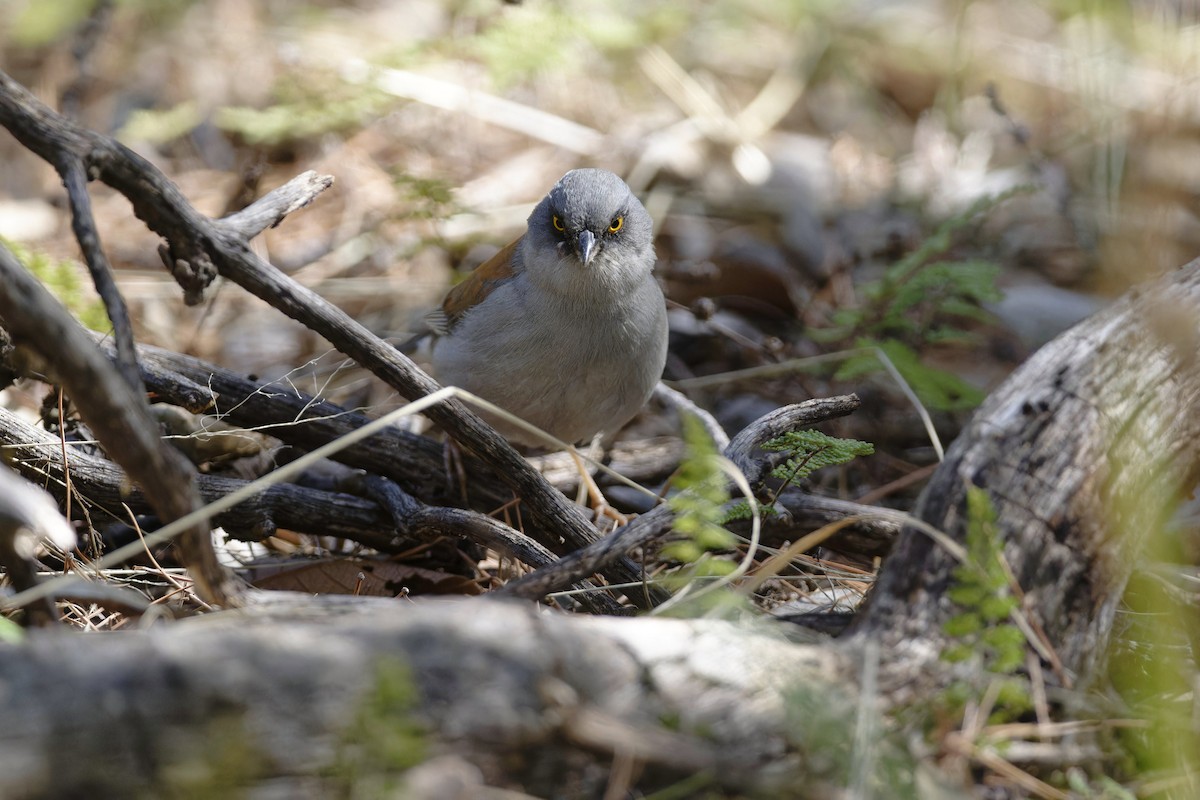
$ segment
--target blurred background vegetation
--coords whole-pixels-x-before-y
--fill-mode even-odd
[[[710,352],[715,368],[806,354],[796,334],[830,327],[837,312],[883,302],[860,291],[971,203],[1021,185],[1029,191],[974,219],[935,260],[990,262],[1006,299],[975,288],[940,304],[925,295],[901,310],[907,330],[843,329],[838,345],[862,335],[922,345],[965,326],[940,316],[985,301],[1014,340],[988,336],[998,367],[952,352],[927,354],[981,390],[1055,330],[1136,281],[1191,260],[1200,245],[1196,6],[1180,2],[877,2],[730,0],[685,4],[660,0],[505,4],[487,0],[332,3],[122,0],[105,4],[97,25],[94,0],[0,5],[0,65],[44,97],[155,160],[207,212],[220,214],[310,167],[337,177],[334,190],[261,243],[272,260],[387,334],[407,330],[419,310],[436,302],[455,268],[468,268],[520,230],[524,211],[564,170],[587,163],[624,174],[651,205],[660,226],[660,270],[672,297],[686,307],[706,297],[777,348],[758,353]],[[108,245],[147,338],[259,371],[291,368],[321,348],[253,314],[253,300],[218,291],[204,308],[182,310],[146,235],[120,202],[98,189]],[[74,257],[53,174],[6,138],[0,189],[0,234],[53,256]]]

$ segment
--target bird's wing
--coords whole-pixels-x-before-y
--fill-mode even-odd
[[[436,335],[446,335],[466,312],[486,299],[489,294],[516,275],[515,256],[524,236],[510,243],[474,270],[460,283],[449,291],[440,308],[426,315],[425,322]]]

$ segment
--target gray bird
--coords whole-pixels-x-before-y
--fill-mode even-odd
[[[643,206],[619,177],[603,169],[577,169],[565,174],[531,213],[526,232],[483,264],[449,292],[440,309],[425,318],[433,334],[431,357],[433,372],[442,384],[459,386],[511,412],[570,444],[590,440],[597,434],[613,434],[644,405],[662,373],[667,351],[667,323],[664,297],[651,272],[655,263],[652,220]],[[528,433],[485,414],[485,418],[510,440],[521,444],[543,444]]]

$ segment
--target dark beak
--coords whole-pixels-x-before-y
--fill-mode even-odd
[[[585,229],[578,234],[577,245],[577,252],[580,260],[585,266],[589,265],[591,260],[595,254],[595,247],[596,239],[592,231]]]

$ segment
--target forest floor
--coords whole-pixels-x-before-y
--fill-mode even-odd
[[[831,435],[871,442],[875,453],[807,477],[806,492],[908,510],[947,446],[983,398],[1035,349],[1136,283],[1184,264],[1200,251],[1199,17],[1191,4],[951,3],[789,3],[719,0],[685,12],[679,3],[393,2],[278,4],[211,1],[99,3],[100,14],[49,13],[50,4],[14,3],[0,10],[0,68],[87,127],[117,137],[163,170],[200,211],[216,216],[235,210],[307,169],[335,177],[333,188],[254,243],[269,261],[391,342],[406,339],[451,285],[522,231],[530,207],[567,169],[599,165],[624,176],[657,221],[658,276],[668,298],[672,334],[665,379],[712,413],[730,435],[781,404],[853,392],[863,400],[859,412],[821,427]],[[93,195],[102,238],[139,340],[378,416],[404,401],[317,335],[231,285],[217,285],[193,308],[159,264],[158,242],[115,191],[96,185]],[[230,543],[227,557],[260,587],[350,593],[480,593],[512,566],[448,549],[378,559],[364,579],[361,545],[280,530],[261,544]],[[52,169],[0,136],[0,238],[64,266],[42,275],[84,320],[103,331]],[[883,554],[815,548],[760,588],[756,602],[776,614],[858,607]],[[676,412],[653,403],[617,437],[630,459],[661,447],[671,454],[637,477],[653,492],[663,491],[684,450]],[[250,476],[280,455],[265,434],[251,458],[197,458],[205,472]],[[32,420],[46,416],[47,385],[25,381],[0,393],[0,403]],[[83,628],[122,628],[128,620],[94,607],[72,611]],[[126,522],[96,510],[92,528],[110,538],[130,534]],[[639,494],[601,480],[615,506],[646,511]],[[1196,541],[1194,516],[1184,515],[1184,541]],[[1195,573],[1195,557],[1170,566]]]

